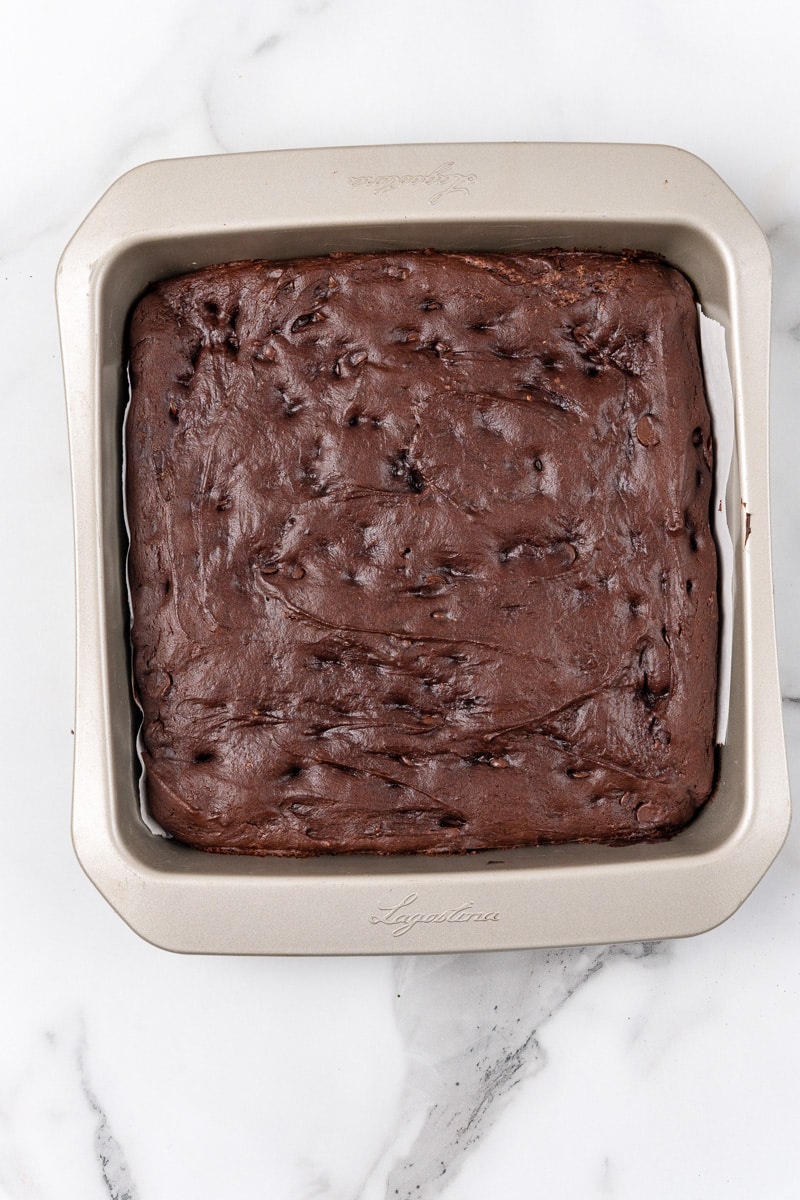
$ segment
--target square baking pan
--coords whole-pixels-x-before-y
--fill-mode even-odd
[[[763,234],[740,202],[710,167],[684,151],[662,146],[582,144],[456,144],[282,151],[153,162],[132,170],[111,186],[71,240],[58,267],[57,294],[70,434],[77,574],[77,660],[73,840],[80,863],[101,893],[135,931],[159,946],[183,952],[285,954],[443,952],[614,942],[696,934],[731,916],[767,870],[789,830],[789,802],[775,646],[768,509],[768,383],[770,316],[770,258]],[[683,832],[665,842],[616,848],[591,845],[550,846],[447,857],[354,855],[288,859],[205,854],[150,833],[139,816],[137,738],[140,716],[132,697],[125,561],[127,546],[122,504],[122,423],[128,392],[124,348],[126,321],[133,302],[152,281],[209,264],[248,258],[282,259],[338,251],[412,248],[518,250],[550,247],[656,251],[689,276],[705,312],[725,325],[735,404],[735,455],[727,502],[735,557],[731,709],[715,797]]]

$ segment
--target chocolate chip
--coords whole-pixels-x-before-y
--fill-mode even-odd
[[[294,333],[312,324],[324,320],[324,316],[318,311],[302,314],[295,319],[291,326],[291,332]]]
[[[636,435],[637,439],[641,445],[647,448],[655,447],[660,441],[660,435],[658,431],[655,418],[649,414],[645,414],[638,421],[636,427]]]
[[[638,823],[643,823],[648,824],[662,820],[664,815],[662,807],[653,803],[643,803],[637,807],[635,815]]]
[[[565,569],[572,565],[577,560],[578,554],[576,547],[568,541],[563,540],[554,543],[549,553],[550,560],[559,567]]]
[[[145,677],[144,686],[149,695],[159,698],[164,697],[169,691],[173,684],[173,678],[170,673],[159,669],[154,671]]]
[[[393,478],[404,479],[410,491],[418,494],[425,490],[425,481],[420,469],[408,460],[408,449],[401,449],[394,460],[390,460],[392,465],[391,474]]]
[[[450,813],[442,816],[439,821],[439,826],[443,828],[460,828],[466,825],[466,818],[457,813]]]

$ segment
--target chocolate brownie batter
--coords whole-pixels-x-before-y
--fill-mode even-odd
[[[127,424],[127,479],[135,686],[142,707],[147,792],[153,814],[175,838],[208,850],[261,854],[448,852],[566,841],[628,842],[667,836],[686,823],[712,791],[717,632],[716,557],[709,525],[711,438],[699,360],[696,313],[691,288],[680,274],[650,256],[557,252],[501,255],[405,252],[224,265],[156,285],[140,302],[130,324],[132,399]]]

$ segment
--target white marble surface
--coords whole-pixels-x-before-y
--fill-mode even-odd
[[[737,191],[769,234],[775,261],[772,450],[776,592],[787,739],[794,778],[800,768],[800,640],[794,606],[798,589],[797,375],[800,368],[800,115],[792,9],[776,0],[538,1],[408,0],[396,6],[361,0],[230,1],[142,0],[134,7],[96,0],[4,5],[1,62],[3,180],[0,186],[0,412],[2,712],[4,778],[0,881],[3,977],[0,1029],[0,1197],[4,1200],[160,1200],[262,1197],[278,1200],[591,1198],[786,1198],[795,1196],[800,1115],[800,832],[793,833],[775,865],[740,911],[717,930],[687,942],[478,956],[298,960],[183,958],[151,948],[129,931],[82,875],[69,843],[73,654],[72,558],[66,436],[52,289],[57,255],[89,207],[122,170],[153,157],[292,146],[378,142],[486,140],[626,140],[676,143],[704,157]]]

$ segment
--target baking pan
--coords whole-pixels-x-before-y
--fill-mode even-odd
[[[71,240],[58,267],[57,292],[71,447],[77,578],[77,660],[73,840],[80,863],[104,896],[135,931],[159,946],[185,952],[311,954],[463,951],[624,941],[694,934],[720,923],[742,903],[776,856],[789,826],[789,803],[774,636],[768,505],[768,371],[770,316],[770,258],[763,234],[741,203],[707,165],[683,151],[661,146],[580,144],[454,144],[285,151],[153,162],[132,171],[113,184]],[[139,816],[136,735],[140,717],[132,701],[121,479],[121,427],[127,395],[123,332],[131,305],[151,281],[208,264],[245,258],[285,258],[336,251],[424,247],[466,250],[552,247],[658,251],[691,278],[705,312],[725,325],[735,400],[736,457],[726,503],[736,553],[731,712],[715,798],[689,827],[668,842],[619,848],[567,845],[448,857],[322,856],[300,860],[208,855],[150,833]]]

